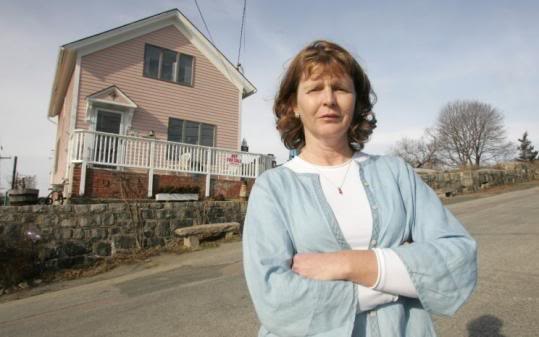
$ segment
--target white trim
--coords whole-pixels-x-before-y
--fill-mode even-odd
[[[98,111],[101,111],[119,114],[121,115],[119,135],[126,135],[127,131],[131,126],[133,111],[126,111],[116,110],[109,108],[105,108],[98,106],[89,106],[89,110],[87,110],[87,119],[89,126],[88,130],[92,131],[96,131],[97,121],[97,117]]]
[[[123,107],[127,108],[131,108],[133,109],[137,107],[136,104],[134,107],[132,104],[128,103],[124,103],[111,101],[109,100],[92,98],[88,98],[87,101],[94,105],[105,104]]]
[[[176,9],[148,19],[133,23],[127,25],[80,41],[64,45],[63,47],[67,49],[78,49],[78,56],[84,56],[112,46],[141,36],[166,27],[172,25],[178,29],[188,40],[204,54],[217,69],[239,89],[243,98],[244,91],[252,94],[256,92],[256,88],[235,68],[215,46],[211,44],[207,38],[195,27],[191,23],[180,11]]]
[[[114,113],[119,113],[121,117],[119,134],[124,136],[132,125],[132,121],[135,109],[138,107],[133,101],[118,88],[116,86],[112,86],[89,96],[86,99],[86,120],[89,124],[89,130],[95,131],[96,127],[98,110]],[[123,99],[127,101],[127,103],[118,102],[101,98],[99,97],[108,96],[112,91]]]
[[[73,78],[73,82],[74,80],[72,91],[72,99],[71,106],[70,115],[69,134],[75,129],[76,124],[79,100],[80,79],[81,65],[81,57],[80,54],[77,58]]]
[[[238,108],[239,113],[238,120],[238,129],[239,129],[237,133],[238,135],[238,139],[237,148],[238,150],[241,149],[242,123],[242,94],[240,91],[239,95]]]
[[[69,125],[67,135],[69,140],[75,129],[77,116],[79,93],[80,80],[81,62],[81,58],[82,57],[78,56],[76,62],[74,72],[71,79],[73,80],[71,108],[69,110]],[[73,176],[69,174],[70,165],[71,161],[71,143],[73,142],[68,142],[67,146],[67,150],[66,167],[64,175],[64,179],[71,185]],[[69,189],[70,193],[71,193],[72,189]]]
[[[141,36],[166,27],[174,23],[171,17],[166,18],[158,17],[154,17],[148,21],[133,23],[121,28],[117,28],[111,31],[104,33],[92,38],[84,39],[81,41],[68,44],[63,47],[73,49],[78,49],[78,54],[84,56],[109,47]]]

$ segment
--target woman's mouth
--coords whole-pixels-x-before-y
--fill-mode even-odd
[[[324,120],[337,120],[341,117],[339,115],[335,114],[323,114],[325,115],[321,115],[320,118]]]

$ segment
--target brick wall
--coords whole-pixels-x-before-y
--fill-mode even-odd
[[[146,199],[147,195],[148,177],[147,173],[113,170],[115,169],[95,168],[87,168],[86,175],[85,197],[99,199]],[[172,175],[154,174],[153,189],[154,195],[168,188],[199,187],[199,198],[204,199],[206,177],[202,175],[180,173]],[[217,176],[212,176],[210,184],[210,197],[224,196],[227,199],[232,199],[239,198],[242,182],[239,178],[233,178]],[[74,169],[73,182],[73,196],[78,196],[80,183],[81,169],[81,165],[76,165]],[[246,179],[248,194],[251,189],[255,179]]]
[[[205,176],[201,175],[187,174],[189,175],[184,174],[182,175],[154,175],[154,194],[158,193],[163,192],[168,188],[193,187],[199,187],[199,198],[203,199],[205,191]]]
[[[243,182],[239,180],[233,181],[234,180],[218,179],[212,179],[210,193],[210,195],[215,196],[223,195],[226,199],[230,199],[237,198],[240,194],[241,186]],[[256,179],[246,179],[247,189],[247,195],[250,191]]]

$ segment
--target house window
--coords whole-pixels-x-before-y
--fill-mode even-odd
[[[158,78],[159,71],[159,67],[161,51],[159,48],[150,45],[146,45],[145,55],[144,70],[144,75],[150,77],[154,78]]]
[[[179,61],[178,74],[177,78],[179,83],[189,84],[189,86],[192,82],[193,59],[193,57],[189,55],[181,54],[179,56]]]
[[[168,135],[168,140],[171,141],[199,145],[207,146],[211,147],[215,145],[215,126],[213,125],[184,120],[173,118],[169,118]]]
[[[160,79],[171,81],[173,81],[174,77],[174,73],[176,62],[177,54],[171,51],[165,50],[162,53],[162,63],[161,68]]]
[[[193,71],[194,57],[190,55],[178,53],[171,50],[166,49],[146,44],[145,48],[144,69],[143,74],[147,77],[169,81],[187,85],[192,85],[193,79]]]
[[[214,133],[215,127],[212,125],[205,124],[201,124],[200,127],[200,140],[199,144],[205,146],[214,146]]]

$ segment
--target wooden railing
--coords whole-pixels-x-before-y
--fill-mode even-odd
[[[87,165],[97,165],[114,168],[138,168],[147,169],[149,174],[153,176],[155,170],[174,172],[194,173],[207,175],[207,182],[210,175],[217,175],[237,177],[255,178],[272,166],[272,158],[267,155],[181,143],[138,137],[128,136],[85,130],[75,130],[70,137],[70,159],[72,163],[81,163],[84,171]],[[82,193],[84,191],[81,177]]]

